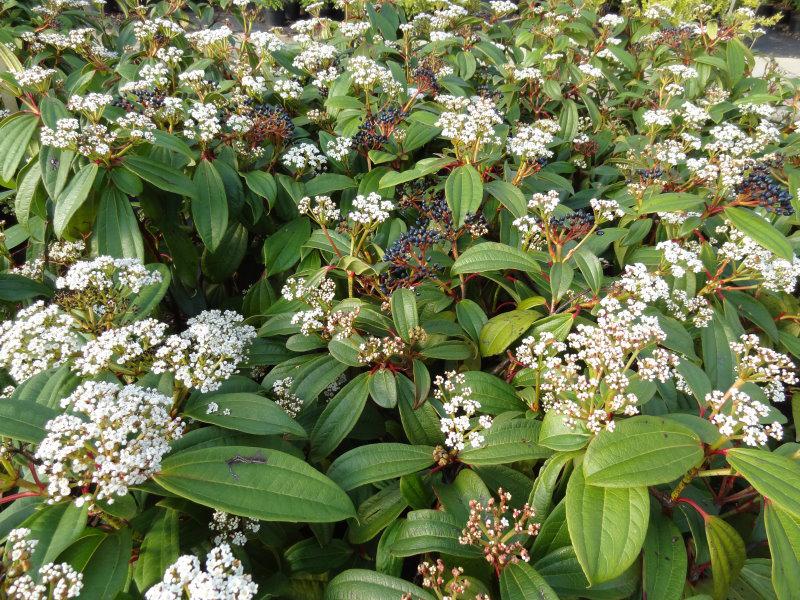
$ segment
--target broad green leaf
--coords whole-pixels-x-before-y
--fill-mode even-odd
[[[284,556],[291,571],[301,573],[321,574],[333,570],[337,570],[349,560],[353,553],[353,548],[342,540],[334,539],[322,546],[316,538],[308,538],[297,543],[286,549]]]
[[[705,201],[703,197],[694,194],[684,193],[666,193],[652,196],[644,200],[638,214],[644,214],[660,212],[670,212],[689,211],[701,209],[705,206]]]
[[[274,204],[277,197],[277,185],[272,175],[263,171],[251,171],[242,174],[249,189],[258,196],[266,199],[270,207]]]
[[[98,211],[94,231],[97,240],[98,250],[102,254],[120,258],[137,258],[144,261],[144,245],[137,218],[126,195],[114,187],[107,187],[102,194]]]
[[[195,194],[191,202],[192,216],[194,220],[196,229],[206,248],[213,252],[220,244],[227,230],[228,222],[228,203],[222,178],[213,163],[203,158],[198,164],[194,174],[193,182],[195,190]]]
[[[398,397],[396,377],[394,373],[388,369],[380,368],[369,376],[369,394],[375,403],[384,408],[392,409],[396,406]]]
[[[480,174],[470,165],[462,165],[452,170],[445,183],[445,194],[448,206],[452,213],[455,227],[462,227],[468,214],[476,214],[481,205],[483,194],[483,186]]]
[[[559,600],[558,596],[542,576],[528,563],[520,562],[515,564],[510,564],[503,569],[500,578],[500,590],[501,600]]]
[[[396,556],[405,557],[432,552],[436,552],[462,558],[479,558],[480,550],[473,546],[460,544],[458,540],[464,526],[462,522],[446,512],[439,510],[418,510],[409,512],[406,519],[400,529],[390,550]]]
[[[254,393],[219,393],[206,395],[200,394],[190,397],[183,411],[186,415],[196,420],[247,433],[258,435],[288,434],[303,438],[307,437],[305,430],[287,414],[284,410],[271,400]]]
[[[483,242],[467,249],[455,262],[451,269],[451,274],[455,275],[512,269],[532,273],[540,272],[541,268],[534,258],[522,250],[504,244],[493,242]]]
[[[796,493],[800,486],[800,463],[781,455],[763,450],[743,448],[731,448],[726,455],[728,462],[737,472],[741,473],[758,492],[795,517],[800,518],[800,496]]]
[[[317,175],[306,184],[306,193],[310,196],[330,194],[331,192],[343,190],[357,187],[356,182],[351,178],[345,175],[334,173],[323,173]]]
[[[521,190],[516,186],[508,182],[500,180],[495,180],[484,184],[484,187],[489,194],[496,199],[516,218],[522,217],[527,214],[527,204]]]
[[[410,339],[411,330],[418,326],[419,322],[416,297],[412,290],[405,288],[401,288],[393,292],[390,300],[392,317],[398,334],[407,343]]]
[[[173,168],[153,159],[136,155],[129,155],[123,159],[122,164],[125,168],[160,189],[192,198],[196,195],[195,183],[180,170]]]
[[[701,441],[693,431],[684,426],[665,418],[649,416],[639,416],[619,421],[614,431],[603,431],[594,438],[589,445],[583,463],[583,468],[587,483],[605,487],[625,487],[654,485],[669,482],[679,478],[702,460],[704,455]]]
[[[771,503],[767,503],[764,508],[764,521],[772,562],[772,583],[778,600],[791,600],[800,588],[800,519]]]
[[[300,250],[308,240],[311,234],[310,221],[305,218],[298,218],[284,225],[265,240],[263,250],[264,263],[267,269],[268,276],[284,272],[290,268],[300,260]]]
[[[485,357],[503,353],[510,345],[527,331],[540,316],[538,312],[526,310],[514,310],[497,315],[489,320],[481,329],[479,341],[481,355]]]
[[[467,371],[462,373],[465,380],[464,385],[472,389],[472,398],[481,403],[481,413],[494,415],[510,411],[525,411],[527,406],[512,386],[502,379],[490,373],[479,371]]]
[[[364,569],[351,569],[341,573],[331,580],[325,589],[324,600],[352,600],[356,599],[383,600],[397,600],[405,594],[412,600],[436,600],[433,595],[411,583],[402,579],[381,573]]]
[[[39,125],[39,120],[37,116],[29,113],[20,112],[14,114],[11,118],[7,119],[0,129],[0,178],[7,181],[13,180],[17,169],[25,154],[31,140]]]
[[[553,507],[553,498],[558,484],[564,471],[568,473],[567,466],[575,457],[577,453],[571,452],[559,452],[548,458],[539,471],[529,495],[528,502],[535,512],[536,521],[542,522],[549,514]]]
[[[323,411],[310,435],[311,450],[310,455],[311,460],[317,461],[329,455],[340,444],[353,428],[361,415],[367,400],[369,388],[369,373],[361,373],[345,385],[330,401]]]
[[[58,559],[67,562],[83,575],[83,586],[80,597],[90,600],[97,599],[115,598],[117,594],[123,590],[128,574],[132,549],[131,528],[123,528],[115,532],[107,534],[97,529],[92,530],[73,543]]]
[[[54,294],[54,289],[43,283],[27,277],[13,273],[0,273],[0,301],[16,303],[25,300],[29,300],[36,297],[50,297]]]
[[[724,209],[724,214],[734,227],[768,250],[780,257],[791,261],[794,254],[791,246],[788,241],[771,223],[752,211],[739,207],[729,207]]]
[[[86,528],[89,505],[89,501],[79,507],[75,502],[69,500],[56,504],[43,506],[21,525],[32,530],[27,539],[39,540],[29,560],[29,567],[34,573],[44,564],[52,562],[82,534]]]
[[[211,508],[266,521],[308,522],[321,523],[338,521],[354,516],[355,512],[350,499],[336,484],[303,461],[279,451],[247,446],[227,446],[187,450],[173,454],[163,461],[161,472],[154,477],[154,481],[170,492]]]
[[[608,582],[591,584],[587,581],[572,547],[564,546],[553,551],[537,561],[533,566],[561,598],[585,598],[589,600],[619,600],[632,597],[639,584],[639,570],[635,564],[618,577]]]
[[[416,472],[432,465],[433,461],[433,448],[428,446],[413,446],[396,443],[381,443],[357,447],[338,457],[329,468],[327,475],[343,489],[348,491],[365,484],[387,480],[407,474]]]
[[[161,275],[161,281],[143,288],[130,299],[131,305],[124,319],[125,323],[142,319],[148,316],[163,298],[169,287],[171,279],[171,274],[168,266],[162,263],[153,263],[145,265],[149,271],[158,271]]]
[[[537,444],[539,430],[542,424],[538,421],[533,419],[515,419],[494,425],[484,432],[485,441],[479,448],[468,447],[460,453],[461,460],[470,465],[495,465],[527,460],[531,460],[545,458],[551,455],[552,451]]]
[[[587,578],[591,584],[606,582],[619,576],[630,566],[639,554],[647,531],[650,507],[647,487],[615,488],[604,488],[591,485],[585,482],[582,468],[576,468],[569,480],[566,495],[566,507],[568,528],[576,555]]]
[[[731,583],[737,578],[745,562],[745,545],[741,537],[731,525],[719,517],[708,515],[705,519],[705,530],[711,558],[711,569],[713,580],[714,600],[726,600]]]
[[[178,511],[170,509],[162,509],[159,513],[143,540],[138,557],[133,570],[133,578],[138,588],[143,591],[162,580],[165,571],[178,557],[180,553]]]
[[[682,597],[687,575],[687,555],[683,537],[679,529],[672,520],[664,516],[659,512],[651,512],[650,523],[644,543],[643,554],[643,585],[648,600],[678,600]]]
[[[38,443],[42,441],[47,433],[45,428],[48,421],[56,417],[59,412],[42,404],[14,399],[3,399],[0,403],[0,436],[31,443]]]
[[[566,419],[563,415],[558,414],[554,411],[548,411],[543,420],[539,436],[539,445],[559,451],[570,451],[582,449],[593,436],[587,429],[581,420],[572,426],[567,424]]]
[[[363,544],[374,538],[377,534],[398,518],[408,505],[408,503],[402,494],[399,486],[395,484],[384,488],[365,500],[358,508],[357,517],[349,522],[348,538],[351,543],[358,544]]]
[[[467,333],[473,341],[477,342],[482,328],[488,320],[487,316],[478,304],[469,299],[465,299],[456,304],[456,311],[458,322]]]
[[[94,163],[90,163],[83,166],[68,184],[55,201],[55,209],[53,219],[53,227],[57,236],[61,237],[66,231],[71,220],[83,205],[89,195],[98,173],[98,166]]]

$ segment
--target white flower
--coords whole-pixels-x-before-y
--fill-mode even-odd
[[[211,549],[206,558],[206,571],[202,570],[198,558],[192,555],[181,556],[166,571],[162,581],[149,589],[145,594],[145,600],[183,600],[185,592],[190,599],[205,600],[250,600],[256,595],[258,588],[249,574],[245,574],[241,562],[234,557],[228,544],[223,543]]]
[[[167,326],[154,319],[145,319],[122,327],[108,330],[96,338],[86,343],[81,350],[82,357],[75,358],[74,369],[81,375],[96,375],[105,369],[115,370],[115,366],[129,367],[131,363],[162,342]]]
[[[219,545],[225,542],[229,543],[235,546],[243,546],[247,540],[247,532],[256,533],[260,530],[260,524],[258,520],[229,514],[219,510],[215,510],[212,516],[212,520],[209,524],[209,529],[217,534],[212,539],[213,545]]]
[[[555,139],[554,134],[559,131],[559,124],[554,120],[542,119],[532,124],[519,127],[516,134],[508,139],[508,152],[525,161],[534,162],[541,159],[553,157],[553,152],[547,148]]]
[[[76,262],[63,277],[59,277],[56,281],[57,288],[75,292],[80,291],[102,291],[126,289],[137,294],[142,288],[162,282],[162,276],[157,270],[149,271],[140,260],[131,258],[115,258],[108,256],[100,256],[92,260]]]
[[[127,495],[129,486],[141,484],[160,469],[161,459],[170,449],[169,443],[182,435],[183,425],[180,419],[171,418],[168,411],[173,401],[155,390],[132,385],[122,387],[118,384],[101,381],[87,381],[76,388],[74,392],[61,401],[61,407],[70,409],[71,413],[61,414],[46,424],[47,434],[35,454],[48,478],[47,491],[51,502],[56,502],[69,495],[72,486],[85,487],[96,484],[95,498],[113,502],[115,496]]]
[[[466,448],[467,441],[472,448],[480,447],[485,440],[482,431],[492,427],[492,419],[487,415],[477,415],[477,411],[481,406],[477,400],[472,399],[472,389],[465,385],[465,378],[463,374],[453,371],[445,373],[444,377],[438,376],[433,380],[438,389],[434,392],[435,398],[442,402],[442,408],[445,414],[440,419],[440,430],[446,434],[445,444],[450,450],[460,451]],[[474,428],[470,420],[473,416],[478,416],[478,423]]]
[[[302,171],[309,168],[314,172],[322,171],[327,163],[327,159],[313,144],[306,142],[302,142],[288,149],[284,154],[282,158],[283,164],[288,168],[298,171]]]
[[[299,98],[303,91],[303,85],[292,79],[277,79],[272,87],[277,95],[286,100],[295,100]]]
[[[391,212],[394,208],[394,204],[388,200],[383,200],[379,193],[372,192],[367,195],[357,195],[353,201],[352,208],[347,218],[355,222],[370,226],[373,226],[382,222],[389,218]]]
[[[303,400],[293,393],[291,389],[294,383],[293,378],[288,377],[274,382],[272,388],[273,393],[276,397],[276,404],[279,406],[292,418],[296,417],[304,404]]]
[[[352,147],[352,138],[346,137],[338,137],[331,140],[326,144],[325,149],[326,154],[331,158],[335,160],[340,161],[347,157]]]
[[[454,145],[475,147],[480,148],[489,144],[500,144],[500,140],[494,130],[495,126],[502,123],[502,118],[492,100],[478,96],[469,98],[441,95],[435,99],[445,106],[446,110],[440,115],[435,125],[442,129],[442,137],[453,141]]]
[[[43,68],[39,66],[33,66],[22,71],[14,73],[14,76],[20,86],[25,87],[35,86],[45,82],[51,76],[56,73],[56,70],[51,68]]]
[[[253,327],[243,323],[243,316],[233,311],[206,310],[187,322],[188,328],[179,334],[168,337],[156,353],[156,360],[151,367],[154,373],[172,372],[178,381],[188,388],[198,389],[204,393],[218,389],[223,382],[236,372],[238,364],[246,358],[246,352],[251,342],[257,335]]]

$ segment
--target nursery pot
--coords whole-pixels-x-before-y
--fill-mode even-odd
[[[788,24],[789,30],[793,33],[800,33],[800,13],[793,11],[789,16]]]
[[[284,15],[285,13],[286,24],[290,25],[300,19],[300,6],[299,2],[288,2],[284,4]]]
[[[263,12],[262,22],[265,28],[280,27],[284,26],[286,23],[286,16],[283,9],[268,9]]]

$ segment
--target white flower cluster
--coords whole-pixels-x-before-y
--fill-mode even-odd
[[[656,249],[662,252],[663,260],[670,273],[676,277],[682,277],[687,273],[699,273],[703,271],[704,267],[699,255],[701,250],[700,245],[696,242],[689,241],[682,245],[672,240],[666,240],[657,244]]]
[[[771,413],[769,406],[752,398],[746,393],[733,386],[725,393],[715,390],[707,394],[704,400],[712,411],[708,418],[718,429],[721,435],[729,438],[740,437],[744,443],[750,446],[764,446],[770,437],[780,441],[783,436],[782,424],[775,422],[765,425],[760,422]]]
[[[291,319],[291,324],[300,325],[302,335],[311,335],[316,332],[326,339],[345,339],[353,334],[355,320],[359,314],[359,310],[347,311],[332,311],[332,305],[335,299],[335,283],[330,279],[324,278],[320,281],[309,285],[304,278],[298,278],[290,277],[282,289],[282,296],[287,300],[299,300],[309,305],[309,309],[296,312]]]
[[[442,137],[452,140],[455,146],[465,146],[478,149],[490,144],[498,145],[502,142],[495,132],[494,127],[504,122],[495,104],[491,99],[478,96],[474,96],[470,98],[445,95],[440,95],[435,99],[445,108],[434,125],[442,129]]]
[[[365,196],[360,194],[355,197],[353,201],[351,210],[348,215],[348,218],[353,221],[371,227],[381,223],[388,219],[390,215],[390,211],[394,210],[394,204],[389,200],[383,200],[379,193],[371,192]]]
[[[213,548],[206,557],[206,569],[202,569],[198,558],[193,555],[185,555],[178,558],[176,562],[167,568],[162,581],[149,589],[145,594],[145,600],[183,600],[184,598],[202,600],[252,600],[259,589],[249,574],[245,574],[241,562],[234,557],[228,544],[223,543]]]
[[[8,600],[65,600],[79,597],[83,587],[83,574],[78,572],[68,563],[46,563],[39,568],[38,575],[35,579],[27,572],[17,577],[8,577],[11,581],[7,588]],[[8,537],[8,542],[30,534],[30,530],[26,528],[21,528],[10,531]],[[24,542],[34,548],[39,540],[31,540]],[[25,559],[16,559],[20,561]]]
[[[225,25],[216,29],[205,29],[185,34],[186,39],[200,51],[208,51],[214,48],[215,45],[227,45],[229,39],[232,34],[232,30]]]
[[[616,200],[591,198],[589,202],[591,207],[595,214],[595,218],[596,222],[605,221],[611,221],[623,217],[625,213],[621,208],[619,204]]]
[[[523,125],[517,129],[517,133],[508,139],[508,151],[522,160],[532,163],[540,159],[553,157],[553,153],[548,147],[555,140],[555,135],[560,129],[558,122],[548,119],[542,119],[530,125]]]
[[[317,42],[313,42],[305,48],[294,58],[292,63],[295,68],[314,74],[328,67],[337,58],[339,53],[335,46],[330,45]]]
[[[276,381],[272,385],[272,391],[276,398],[276,404],[282,408],[291,418],[295,418],[302,408],[304,401],[291,391],[294,381],[292,377],[287,377]]]
[[[303,85],[292,79],[279,79],[274,82],[273,87],[275,93],[284,100],[298,100],[303,92]]]
[[[800,258],[793,256],[791,261],[777,256],[731,225],[727,224],[717,228],[716,233],[721,234],[728,234],[728,240],[721,245],[718,251],[718,257],[738,264],[737,272],[750,276],[761,281],[766,289],[777,292],[793,293],[797,285],[797,281],[800,276]]]
[[[141,140],[152,143],[155,143],[155,136],[153,132],[156,128],[156,124],[148,116],[133,112],[116,119],[116,124],[123,129],[127,129],[129,138],[135,140]]]
[[[83,96],[77,95],[72,95],[69,99],[67,105],[68,109],[74,111],[81,111],[98,116],[106,106],[113,102],[113,96],[108,94],[96,93],[89,93]]]
[[[34,87],[47,81],[49,77],[56,73],[56,70],[51,68],[43,68],[39,66],[33,66],[18,72],[14,73],[14,75],[18,84],[23,87]]]
[[[46,306],[43,301],[39,301],[19,311],[15,319],[0,323],[0,367],[4,368],[15,381],[20,383],[45,370],[62,365],[79,351],[81,340],[78,324],[73,317],[65,313],[55,304]]]
[[[168,412],[173,400],[152,389],[100,381],[87,381],[78,386],[73,393],[61,401],[61,407],[72,412],[59,415],[46,424],[47,434],[35,454],[48,478],[47,492],[52,503],[70,495],[72,487],[96,485],[95,498],[112,503],[115,496],[127,495],[129,486],[141,484],[160,469],[161,459],[170,449],[169,443],[183,435],[183,425],[180,419],[173,419]]]
[[[75,371],[82,375],[96,375],[107,369],[124,372],[130,369],[134,361],[141,358],[163,342],[167,325],[151,318],[147,318],[122,327],[107,330],[96,338],[88,341],[81,349],[81,356],[75,359],[74,365]]]
[[[260,50],[268,52],[275,52],[280,50],[286,46],[282,39],[272,32],[264,31],[255,31],[250,34],[249,39],[251,44]]]
[[[553,351],[562,348],[551,343],[528,343],[519,356],[530,365],[536,364],[540,371],[543,404],[547,410],[564,415],[568,426],[573,427],[581,420],[591,432],[597,433],[604,429],[614,430],[613,414],[633,415],[638,413],[636,395],[627,391],[630,383],[629,367],[635,364],[638,377],[643,380],[664,382],[675,375],[674,370],[678,362],[677,356],[657,346],[666,337],[656,317],[643,315],[646,304],[632,298],[624,303],[609,295],[601,301],[596,326],[581,324],[567,337],[567,346],[572,351],[560,357],[551,355]],[[545,354],[540,366],[538,350],[544,350]],[[651,347],[649,356],[639,355],[642,351]]]
[[[496,16],[501,16],[516,12],[518,8],[517,4],[508,0],[490,0],[489,5],[492,14]]]
[[[793,363],[788,356],[762,346],[757,336],[751,334],[741,335],[739,342],[731,343],[731,347],[737,358],[737,375],[740,380],[757,383],[765,386],[765,391],[770,399],[775,402],[784,402],[784,385],[795,385],[798,381]]]
[[[238,364],[246,358],[249,345],[256,336],[256,330],[251,326],[243,323],[243,317],[234,311],[222,311],[214,309],[205,311],[188,320],[186,329],[179,334],[169,336],[156,352],[156,359],[152,366],[153,373],[173,372],[177,381],[186,387],[197,389],[204,393],[218,389],[223,382],[236,372]]]
[[[354,56],[348,63],[348,72],[350,73],[353,83],[367,89],[372,89],[379,86],[382,88],[383,92],[391,96],[397,95],[402,91],[402,87],[399,82],[395,79],[391,71],[365,56]]]
[[[55,130],[43,125],[40,131],[40,138],[42,145],[50,146],[61,149],[74,149],[84,156],[91,158],[106,157],[111,153],[112,146],[117,138],[117,133],[108,130],[106,125],[99,123],[90,123],[81,127],[80,123],[76,118],[66,117],[57,120]]]
[[[371,336],[359,345],[358,362],[363,365],[388,363],[393,356],[402,355],[406,349],[406,345],[402,338],[395,336],[390,336],[382,338]]]
[[[257,533],[261,527],[259,521],[246,517],[241,517],[217,510],[212,514],[212,518],[208,528],[216,534],[211,541],[215,545],[219,545],[223,543],[229,543],[235,546],[243,546],[247,541],[247,533]]]
[[[331,140],[326,144],[325,149],[326,154],[331,158],[338,161],[344,160],[348,155],[352,148],[352,138],[348,137],[338,137]]]
[[[364,36],[371,27],[371,23],[367,21],[363,21],[359,22],[343,22],[339,24],[339,30],[346,39],[352,40]]]
[[[307,196],[302,198],[298,203],[298,213],[304,215],[308,215],[318,223],[322,224],[329,223],[336,223],[342,218],[339,210],[329,195],[319,195],[314,197],[313,201]]]
[[[434,380],[434,384],[438,387],[434,393],[435,398],[442,402],[442,406],[445,416],[440,417],[440,427],[442,432],[446,434],[445,444],[450,450],[463,451],[467,443],[473,448],[478,448],[486,441],[482,432],[492,427],[492,418],[486,415],[478,415],[477,424],[474,428],[471,420],[477,413],[481,406],[477,400],[472,399],[472,389],[465,385],[465,376],[452,370],[443,377],[439,375]]]
[[[92,260],[76,262],[65,275],[56,279],[56,288],[77,292],[95,291],[102,292],[113,290],[119,291],[126,290],[137,294],[145,287],[160,283],[162,279],[161,273],[155,270],[149,271],[140,260],[131,258],[115,258],[108,256],[100,256]]]
[[[185,120],[184,125],[184,134],[187,138],[192,139],[196,137],[203,142],[209,142],[216,138],[222,130],[222,128],[218,114],[218,108],[213,103],[205,103],[194,101],[189,111],[190,118]]]
[[[325,156],[319,151],[315,145],[307,142],[302,142],[288,149],[284,154],[282,158],[283,164],[288,168],[297,171],[302,171],[309,169],[313,172],[318,172],[324,170],[327,160]]]
[[[556,190],[550,190],[544,193],[534,193],[528,202],[527,205],[528,210],[537,213],[545,218],[553,213],[560,202],[559,192]]]

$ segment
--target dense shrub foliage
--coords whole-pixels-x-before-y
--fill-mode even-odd
[[[174,0],[113,10],[88,0],[47,0],[42,4],[10,2],[2,8],[0,166],[5,224],[0,242],[0,492],[0,598],[268,598],[385,600],[619,598],[797,599],[800,592],[800,447],[792,414],[800,409],[795,360],[800,354],[798,186],[800,182],[800,92],[770,67],[757,77],[749,44],[765,24],[745,7],[714,18],[711,8],[694,4],[690,22],[660,4],[604,6],[578,0],[533,2],[367,4],[344,0],[342,22],[317,16],[292,24],[290,33],[263,31],[259,19],[264,6],[241,0],[214,6]]]

